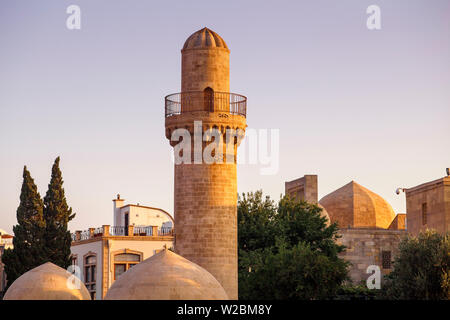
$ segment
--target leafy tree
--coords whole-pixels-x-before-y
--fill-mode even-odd
[[[43,214],[46,224],[45,235],[47,260],[63,268],[67,268],[71,263],[71,253],[70,249],[71,243],[71,237],[70,232],[68,229],[68,222],[74,218],[75,214],[73,214],[67,203],[63,186],[62,174],[59,167],[60,158],[57,156],[52,168],[51,180],[48,186],[48,190],[44,199],[44,205]]]
[[[303,201],[297,202],[285,197],[281,199],[277,206],[267,197],[262,200],[262,191],[245,194],[238,200],[239,266],[239,299],[325,299],[333,297],[343,281],[347,279],[347,273],[348,263],[338,257],[338,254],[344,250],[343,246],[337,245],[335,241],[338,237],[336,224],[326,225],[326,219],[320,215],[321,207]]]
[[[394,269],[386,278],[385,284],[382,288],[385,298],[407,300],[411,299],[418,300],[427,300],[450,299],[450,285],[449,281],[450,275],[450,242],[449,235],[441,235],[435,231],[428,230],[421,233],[416,237],[408,236],[399,244],[399,252],[394,261]]]
[[[271,246],[275,243],[275,238],[274,225],[273,223],[277,208],[275,203],[267,196],[263,201],[261,190],[254,193],[243,194],[238,200],[238,245],[240,251],[250,251]]]
[[[17,220],[18,224],[13,227],[14,234],[13,243],[14,247],[5,251],[2,260],[5,265],[5,271],[7,275],[8,287],[19,277],[24,273],[46,262],[44,234],[45,232],[45,222],[43,218],[43,203],[33,179],[25,166],[23,170],[23,180],[20,197],[20,203],[17,212]]]

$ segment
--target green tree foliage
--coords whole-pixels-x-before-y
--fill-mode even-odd
[[[70,249],[71,243],[71,237],[70,232],[68,229],[68,222],[74,218],[75,214],[73,214],[67,203],[63,186],[62,174],[59,167],[60,158],[57,156],[52,168],[51,180],[48,186],[48,190],[44,199],[44,204],[43,215],[46,223],[45,236],[47,255],[47,260],[63,268],[67,268],[71,263],[71,253]]]
[[[303,201],[297,202],[286,197],[282,198],[277,205],[267,197],[263,201],[262,191],[244,194],[238,200],[239,279],[239,299],[323,299],[332,298],[347,276],[348,263],[337,256],[345,249],[339,245],[334,241],[338,238],[336,224],[326,225],[326,219],[320,215],[321,207]]]
[[[450,246],[449,235],[441,235],[434,231],[428,230],[421,233],[416,237],[408,236],[399,244],[399,252],[394,261],[394,269],[386,278],[385,284],[382,289],[386,299],[419,300],[427,300],[450,299],[449,293],[450,285],[449,281],[450,273]]]
[[[33,179],[25,166],[23,170],[23,180],[20,197],[20,203],[16,213],[18,224],[13,227],[14,234],[13,243],[14,247],[5,251],[1,261],[5,264],[5,271],[7,275],[8,286],[24,273],[46,262],[46,254],[44,237],[45,231],[45,221],[43,217],[43,203]]]

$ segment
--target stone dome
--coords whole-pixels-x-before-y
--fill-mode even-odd
[[[194,33],[186,40],[182,50],[190,49],[209,48],[223,48],[229,50],[225,42],[218,34],[211,30],[206,27]]]
[[[119,279],[115,281],[106,294],[105,300],[227,300],[228,296],[219,282],[207,271],[201,267],[178,255],[166,249],[147,259],[133,267],[128,271],[121,275]]]
[[[328,213],[324,207],[319,203],[317,204],[322,210],[320,214],[321,216],[326,218],[327,219],[326,224],[328,226],[330,225],[330,221],[331,221]]]
[[[13,282],[7,291],[3,299],[6,300],[91,300],[90,294],[84,284],[79,281],[80,287],[79,289],[73,288],[69,288],[67,282],[73,275],[64,269],[52,263],[48,262],[25,273]]]
[[[351,180],[351,182],[338,189],[322,198],[319,202],[326,210],[332,223],[337,222],[341,228],[378,228],[387,229],[395,217],[395,213],[389,203],[380,196]]]

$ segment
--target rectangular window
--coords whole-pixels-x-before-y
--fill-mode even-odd
[[[95,299],[96,289],[96,264],[97,260],[95,255],[91,255],[84,258],[84,266],[85,284],[91,295],[92,299]]]
[[[423,203],[422,206],[422,224],[425,225],[427,224],[427,203]]]
[[[383,269],[390,269],[391,267],[391,251],[382,251],[382,265]]]
[[[141,255],[133,253],[124,253],[120,254],[116,254],[114,257],[114,280],[118,279],[119,276],[124,273],[132,267],[139,263],[141,260]]]
[[[114,267],[115,272],[114,273],[114,280],[118,279],[118,277],[126,271],[126,264],[115,264]]]

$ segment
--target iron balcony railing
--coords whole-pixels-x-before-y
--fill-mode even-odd
[[[151,226],[135,226],[134,229],[134,235],[147,236],[152,236],[153,234],[153,227]]]
[[[90,230],[81,231],[77,231],[71,234],[71,238],[73,242],[87,240],[97,237],[108,236],[169,236],[173,236],[173,227],[169,227],[145,226],[132,226],[128,227],[122,226],[103,226],[105,227],[93,228],[88,229]]]
[[[217,92],[204,90],[206,91],[191,91],[171,94],[165,97],[165,117],[168,117],[184,113],[197,111],[220,112],[238,115],[246,117],[247,98],[244,96],[239,94],[224,92]]]
[[[81,232],[80,239],[81,240],[85,240],[90,239],[90,234],[89,230],[88,230]]]
[[[158,234],[159,236],[172,235],[173,235],[173,228],[171,227],[161,227],[160,229],[159,227]]]
[[[125,236],[127,232],[125,227],[123,226],[111,226],[110,229],[110,234],[113,236]]]

